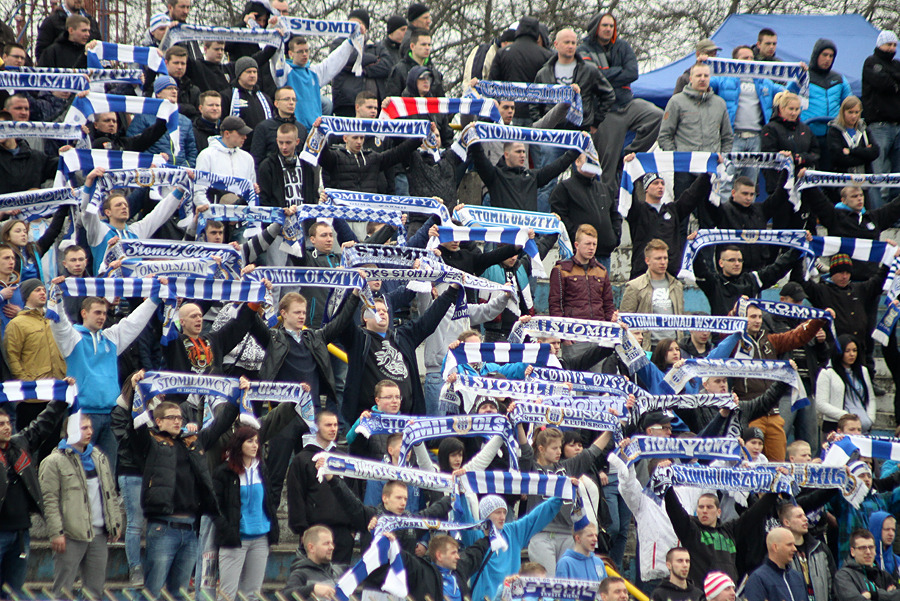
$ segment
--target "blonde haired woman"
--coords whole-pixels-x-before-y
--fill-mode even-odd
[[[837,117],[829,123],[827,134],[828,149],[834,171],[842,173],[864,173],[871,172],[871,162],[878,158],[880,150],[868,134],[865,121],[861,118],[862,108],[862,102],[858,97],[850,95],[842,103]]]
[[[777,152],[793,158],[796,170],[803,168],[815,168],[820,152],[817,140],[807,125],[800,121],[801,103],[799,96],[791,92],[784,91],[777,93],[773,101],[774,107],[771,120],[761,130],[761,151],[766,152]],[[765,170],[767,192],[770,194],[774,191],[781,174],[773,170]]]

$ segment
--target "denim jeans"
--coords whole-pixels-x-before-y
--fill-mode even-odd
[[[900,124],[884,122],[868,123],[867,128],[870,137],[870,141],[878,145],[880,149],[879,157],[872,162],[872,171],[879,174],[884,173],[900,172]],[[871,209],[877,209],[887,203],[893,190],[889,188],[880,188],[874,187],[869,189]]]
[[[12,592],[20,596],[22,595],[21,589],[25,582],[30,544],[30,535],[28,530],[20,531],[0,531],[0,591],[4,586],[9,586]],[[0,593],[5,597],[6,593]]]
[[[193,529],[173,528],[169,523],[157,521],[148,521],[146,544],[145,579],[145,588],[152,598],[158,598],[161,590],[165,586],[169,593],[176,598],[189,599],[188,591],[191,575],[197,560],[198,546],[198,535]]]
[[[91,420],[93,430],[92,443],[105,454],[110,465],[111,473],[115,474],[117,459],[118,443],[111,429],[111,413],[86,413],[87,417]]]
[[[442,411],[440,405],[440,392],[444,382],[441,372],[429,372],[425,374],[424,389],[424,395],[427,415],[432,416],[444,416],[446,411]]]
[[[624,569],[622,565],[631,517],[631,512],[618,490],[618,482],[616,478],[611,477],[609,484],[603,487],[603,493],[610,513],[611,523],[608,531],[611,541],[610,557],[616,565]]]
[[[761,139],[759,134],[753,137],[742,137],[736,134],[733,141],[732,152],[759,152],[761,148]],[[759,190],[759,176],[760,170],[755,167],[740,167],[733,170],[733,176],[744,176],[750,178],[756,185]],[[730,200],[732,185],[731,181],[727,184],[722,186],[720,190],[720,197],[722,204]],[[732,174],[731,168],[728,174]]]
[[[124,539],[126,555],[129,568],[133,568],[141,564],[141,539],[145,522],[140,500],[142,477],[135,475],[118,475],[118,481],[119,489],[124,502],[126,515],[126,526]]]
[[[194,580],[196,589],[199,593],[197,598],[215,598],[218,580],[218,549],[215,543],[215,528],[211,517],[203,515],[200,521],[200,528],[198,542],[197,568]]]

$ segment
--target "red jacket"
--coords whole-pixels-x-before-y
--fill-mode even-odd
[[[586,266],[576,264],[574,258],[558,261],[550,274],[549,311],[551,316],[573,317],[582,319],[610,321],[616,309],[614,305],[612,290],[607,270],[593,257]]]

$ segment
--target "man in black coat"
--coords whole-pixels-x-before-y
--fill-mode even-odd
[[[514,42],[497,53],[490,69],[490,79],[498,81],[533,83],[539,71],[552,56],[552,52],[539,43],[541,37],[539,20],[534,17],[526,16],[519,21]],[[529,115],[529,105],[525,103],[517,103],[513,125],[531,126],[532,120]]]
[[[454,283],[417,319],[409,321],[395,329],[389,329],[390,319],[386,304],[381,298],[374,301],[377,318],[369,311],[364,312],[363,327],[349,327],[344,330],[342,341],[348,355],[348,372],[347,381],[355,384],[345,388],[341,410],[347,423],[352,424],[360,415],[374,395],[375,386],[379,381],[387,379],[394,381],[400,386],[403,402],[400,413],[414,415],[425,415],[425,401],[416,358],[416,349],[435,330],[452,303],[457,300],[460,287]],[[341,310],[355,314],[359,303],[358,291],[354,291],[350,299]]]
[[[440,534],[432,537],[427,549],[427,558],[418,557],[405,551],[401,551],[406,572],[409,597],[416,601],[426,601],[438,599],[468,599],[471,595],[471,590],[468,584],[470,578],[478,572],[489,548],[489,538],[483,537],[460,553],[458,541],[445,534]],[[394,537],[392,533],[387,533],[388,538]]]
[[[228,430],[238,416],[239,410],[235,402],[227,402],[212,423],[195,434],[182,432],[183,417],[179,406],[168,401],[160,403],[153,411],[146,411],[127,426],[136,454],[145,460],[141,496],[142,509],[147,520],[147,542],[144,585],[154,599],[158,597],[164,585],[172,596],[179,594],[182,589],[187,589],[198,554],[198,523],[201,515],[216,517],[219,513],[207,459],[204,452]]]
[[[66,33],[66,23],[68,16],[79,15],[89,19],[90,39],[102,39],[98,22],[84,9],[84,0],[64,0],[63,4],[58,6],[42,21],[39,27],[35,47],[35,59],[39,61],[44,51],[48,48],[62,35]]]
[[[555,187],[549,198],[551,211],[559,216],[567,230],[570,240],[574,240],[576,231],[581,224],[591,224],[599,233],[596,257],[601,258],[608,258],[620,242],[623,219],[615,204],[609,197],[605,188],[594,175],[582,170],[587,158],[582,153],[576,160],[572,170],[572,176]]]
[[[297,100],[295,91],[288,85],[275,90],[274,100],[275,112],[272,117],[262,121],[254,127],[253,138],[249,152],[253,156],[257,169],[267,156],[277,151],[276,135],[281,125],[288,123],[298,125],[299,139],[305,141],[308,133],[305,127],[296,121],[295,110]]]
[[[895,33],[885,30],[879,34],[873,54],[864,60],[862,72],[862,99],[864,110],[864,115],[870,138],[881,150],[879,157],[872,163],[872,172],[877,173],[888,173],[900,171],[900,116],[900,60],[896,60],[898,38]],[[870,191],[873,209],[879,207],[888,197],[891,189],[872,187]]]
[[[37,150],[33,150],[25,139],[8,138],[0,140],[0,194],[19,192],[40,187],[43,182],[54,177],[57,170],[58,158],[52,158]],[[7,121],[12,120],[8,112],[0,110],[0,121]]]
[[[288,525],[293,532],[305,539],[308,532],[323,525],[328,527],[334,544],[334,561],[341,564],[349,563],[353,551],[355,532],[351,515],[346,508],[338,502],[328,483],[319,481],[313,457],[322,452],[341,452],[336,449],[335,441],[338,435],[339,427],[337,414],[324,409],[316,417],[317,431],[313,442],[306,444],[300,452],[296,454],[290,464],[287,476],[287,495]]]
[[[31,452],[39,447],[44,440],[58,431],[60,421],[67,409],[65,401],[53,401],[28,426],[14,435],[9,410],[13,408],[7,403],[0,411],[0,460],[4,469],[0,470],[0,567],[0,587],[9,586],[14,593],[20,593],[27,574],[27,554],[30,544],[31,513],[36,512],[43,516],[44,506],[38,476],[38,462],[32,458]]]
[[[288,578],[283,593],[286,597],[291,598],[295,593],[300,599],[320,598],[334,598],[336,584],[342,574],[342,570],[333,563],[333,555],[336,550],[332,532],[327,526],[317,525],[304,532],[301,543],[306,555],[298,553],[296,558],[292,561]]]
[[[525,166],[528,158],[525,145],[518,142],[509,142],[504,144],[504,158],[495,165],[489,160],[480,144],[475,144],[470,147],[469,154],[480,177],[489,190],[492,206],[503,208],[530,211],[538,211],[538,189],[544,186],[558,176],[576,160],[580,153],[576,150],[571,149],[552,162],[538,169],[529,169]]]
[[[694,266],[698,285],[705,294],[710,304],[711,315],[727,315],[733,308],[736,301],[742,296],[758,299],[761,291],[775,285],[791,268],[799,258],[798,252],[791,250],[783,253],[770,265],[756,271],[744,271],[741,249],[734,245],[726,245],[721,250],[718,261],[718,268],[713,271],[709,269],[703,260],[696,261]],[[697,234],[690,234],[687,239],[691,239]]]
[[[315,204],[317,199],[315,175],[312,167],[306,162],[299,159],[298,148],[302,140],[306,139],[306,131],[302,124],[285,122],[278,126],[274,137],[275,147],[274,151],[268,153],[258,166],[257,177],[260,188],[260,205],[283,207],[290,205],[305,204]]]
[[[410,41],[408,46],[404,47],[405,52],[402,58],[394,66],[385,85],[385,96],[400,96],[405,88],[409,72],[416,66],[425,66],[431,68],[433,79],[431,91],[435,97],[445,97],[443,82],[443,77],[440,71],[436,69],[430,56],[432,49],[432,37],[429,31],[412,28],[409,37]]]
[[[38,67],[47,67],[71,69],[76,68],[81,69],[87,67],[87,60],[85,52],[85,46],[92,39],[91,24],[88,18],[80,15],[74,15],[66,18],[66,31],[59,36],[43,53],[38,63]]]
[[[242,146],[243,150],[249,152],[256,133],[255,129],[260,123],[274,115],[274,109],[270,98],[258,86],[259,72],[256,61],[250,57],[242,57],[235,62],[235,77],[230,88],[223,90],[219,90],[222,95],[222,107],[223,115],[239,116],[251,128],[255,128],[247,136]]]

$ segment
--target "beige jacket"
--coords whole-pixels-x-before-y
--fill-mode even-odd
[[[57,448],[40,463],[39,479],[44,499],[48,535],[51,539],[62,534],[68,539],[79,541],[92,541],[94,536],[86,475],[80,456],[71,450]],[[112,539],[118,538],[121,532],[122,526],[119,497],[116,490],[114,479],[106,456],[99,450],[94,448],[92,456],[100,483],[100,494],[103,507],[105,526],[108,536]]]
[[[627,282],[619,308],[619,313],[652,313],[652,298],[653,290],[649,272]],[[665,276],[669,287],[669,297],[672,303],[674,314],[679,315],[684,313],[684,296],[682,283],[670,274],[666,272]],[[650,350],[650,337],[645,335],[642,347],[646,350]]]

